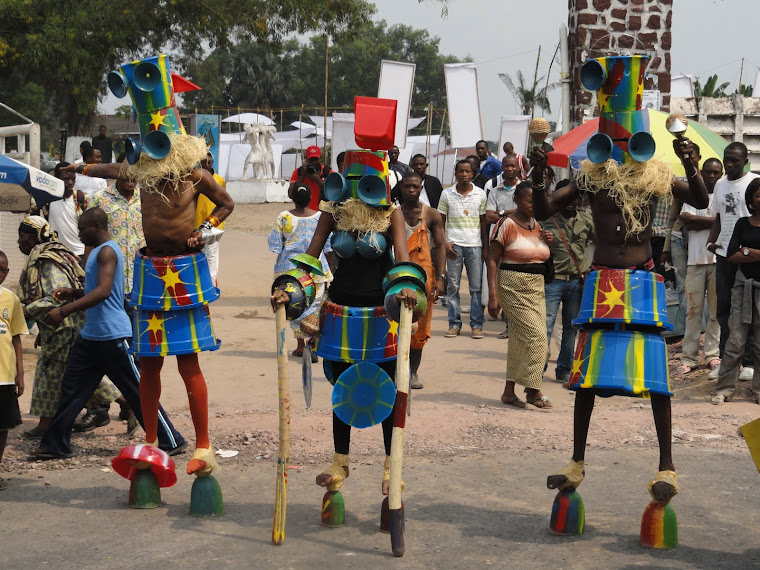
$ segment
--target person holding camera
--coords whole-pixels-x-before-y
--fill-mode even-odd
[[[299,182],[305,183],[311,193],[311,197],[308,208],[318,211],[320,201],[324,199],[323,192],[323,181],[331,172],[331,167],[321,164],[322,153],[320,147],[313,145],[307,148],[305,153],[306,159],[301,166],[294,170],[290,179],[291,184],[288,191],[288,196],[292,195],[294,189]]]

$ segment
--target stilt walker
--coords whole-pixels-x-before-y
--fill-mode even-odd
[[[588,140],[587,159],[581,165],[579,175],[571,184],[547,196],[544,185],[544,172],[547,165],[565,166],[537,147],[531,154],[534,213],[537,219],[545,220],[583,196],[588,196],[596,231],[597,245],[592,270],[585,282],[580,312],[572,324],[580,329],[569,384],[576,393],[574,415],[574,450],[570,463],[546,479],[549,489],[558,489],[551,515],[550,530],[557,534],[582,534],[585,523],[584,505],[576,490],[586,475],[585,450],[588,431],[596,396],[607,397],[619,395],[651,399],[660,452],[659,472],[648,488],[653,500],[647,508],[641,526],[641,544],[666,549],[677,544],[675,514],[668,502],[679,492],[671,452],[671,418],[667,350],[660,331],[672,329],[667,319],[663,278],[655,273],[649,237],[657,201],[677,198],[698,208],[707,207],[708,197],[702,178],[691,159],[693,148],[687,137],[676,138],[673,147],[682,164],[689,184],[675,180],[670,165],[654,158],[656,144],[649,132],[648,114],[641,111],[644,73],[648,57],[639,55],[590,59],[581,69],[581,80],[585,88],[596,91],[600,110],[599,132]]]
[[[127,177],[138,185],[142,204],[142,217],[146,246],[135,258],[134,282],[129,302],[134,307],[132,352],[140,358],[140,400],[145,427],[146,446],[156,446],[161,373],[165,356],[175,355],[179,372],[185,384],[196,437],[196,448],[185,470],[196,477],[190,498],[190,514],[199,516],[220,515],[224,508],[220,486],[211,474],[217,464],[208,433],[208,398],[206,382],[199,365],[197,352],[218,350],[220,342],[215,336],[208,305],[219,297],[219,291],[211,280],[207,259],[202,250],[204,245],[216,242],[222,234],[218,227],[232,212],[234,203],[229,195],[200,165],[208,150],[203,139],[186,134],[175,104],[175,93],[199,88],[171,71],[169,58],[164,54],[126,64],[108,74],[108,86],[116,97],[123,98],[129,93],[140,132],[140,141],[126,140],[126,163],[88,165],[76,168],[83,175],[105,178]],[[216,206],[200,227],[194,228],[198,197],[202,193]],[[147,471],[151,464],[143,458],[142,452],[137,454],[135,468]],[[131,479],[145,485],[150,478],[147,474]]]
[[[413,310],[413,320],[419,319],[427,309],[426,274],[417,264],[409,263],[403,215],[390,201],[387,154],[382,149],[392,148],[395,129],[396,101],[357,96],[355,103],[355,140],[361,150],[347,151],[343,173],[332,173],[324,182],[324,201],[319,205],[323,213],[307,253],[292,258],[299,271],[319,275],[322,269],[316,257],[331,234],[333,250],[340,261],[321,312],[316,340],[315,354],[322,357],[326,377],[333,385],[333,436],[335,448],[333,463],[317,477],[317,484],[326,488],[322,503],[322,523],[331,527],[341,526],[345,520],[345,509],[340,489],[348,474],[351,427],[363,428],[382,423],[386,453],[382,485],[383,494],[388,494],[391,476],[391,445],[397,389],[394,378],[398,383],[401,365],[408,381],[408,352],[410,337],[405,340],[406,364],[396,363],[399,327],[400,305]],[[274,284],[272,299],[273,308],[287,303],[289,307],[305,294],[302,280],[293,280],[291,290],[281,284]],[[397,490],[402,488],[399,454]],[[394,245],[395,265],[389,252]]]

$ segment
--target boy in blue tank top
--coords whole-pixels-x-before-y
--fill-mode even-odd
[[[107,375],[119,389],[143,425],[139,393],[139,372],[128,350],[132,335],[132,327],[123,305],[124,293],[124,259],[119,245],[110,239],[107,216],[101,208],[92,208],[82,213],[78,223],[80,239],[87,246],[93,247],[85,263],[85,289],[59,288],[52,294],[58,302],[71,302],[49,311],[47,319],[58,324],[70,313],[85,311],[86,322],[74,344],[62,382],[61,396],[55,416],[32,459],[59,459],[73,456],[70,441],[76,416],[93,393],[103,375]],[[187,446],[183,436],[176,431],[163,410],[160,409],[158,435],[159,447],[171,455],[183,452]]]

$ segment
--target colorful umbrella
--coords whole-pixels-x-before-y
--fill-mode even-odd
[[[570,131],[553,142],[554,151],[549,153],[549,165],[566,168],[569,161],[572,168],[577,170],[582,160],[587,159],[586,148],[588,140],[598,132],[599,119],[595,118]],[[664,161],[670,164],[676,176],[686,176],[680,160],[673,151],[672,147],[673,135],[666,130],[665,122],[669,114],[651,109],[642,110],[644,117],[644,123],[655,140],[656,148],[654,157]],[[695,121],[690,119],[685,136],[693,142],[699,145],[702,161],[711,158],[717,158],[722,161],[724,149],[729,143],[720,136],[704,126]]]
[[[0,196],[7,193],[9,194],[18,189],[22,189],[32,196],[38,204],[45,204],[62,198],[65,190],[63,181],[40,170],[0,154]]]

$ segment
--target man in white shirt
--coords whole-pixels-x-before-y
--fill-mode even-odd
[[[75,189],[75,173],[68,171],[61,171],[61,168],[70,165],[66,162],[62,162],[55,166],[54,175],[63,181],[65,188],[63,198],[49,203],[48,221],[52,230],[58,234],[59,241],[80,258],[83,256],[85,248],[79,237],[78,225],[79,217],[83,211],[87,209],[88,200],[83,192]]]
[[[708,238],[707,249],[716,255],[716,269],[717,319],[720,325],[720,337],[719,352],[722,359],[729,332],[728,324],[731,308],[731,291],[737,266],[729,263],[726,258],[728,245],[738,218],[750,216],[745,201],[745,191],[751,180],[759,177],[755,174],[743,172],[748,162],[747,147],[741,142],[732,142],[725,148],[723,163],[725,176],[716,183],[713,199],[712,210],[716,217]],[[746,366],[739,378],[751,378],[754,372],[751,367]],[[717,378],[718,367],[709,376]]]
[[[706,249],[705,245],[715,219],[712,207],[713,201],[713,191],[718,180],[722,175],[722,165],[719,159],[709,158],[704,163],[701,171],[710,199],[708,208],[698,210],[687,204],[682,205],[679,219],[688,231],[688,254],[685,281],[686,312],[685,319],[685,328],[680,373],[687,373],[698,365],[699,342],[702,329],[703,311],[706,295],[708,308],[708,322],[705,330],[704,347],[705,360],[711,369],[715,369],[720,362],[719,355],[719,344],[720,328],[716,314],[716,276],[715,255]]]
[[[472,338],[483,339],[484,308],[481,301],[482,269],[488,244],[487,227],[485,220],[486,193],[472,183],[473,174],[471,164],[466,160],[461,160],[455,166],[456,185],[443,191],[437,208],[442,215],[446,232],[447,264],[447,301],[449,327],[444,336],[450,338],[458,336],[462,327],[459,292],[463,266],[467,272],[471,298],[470,319]]]

